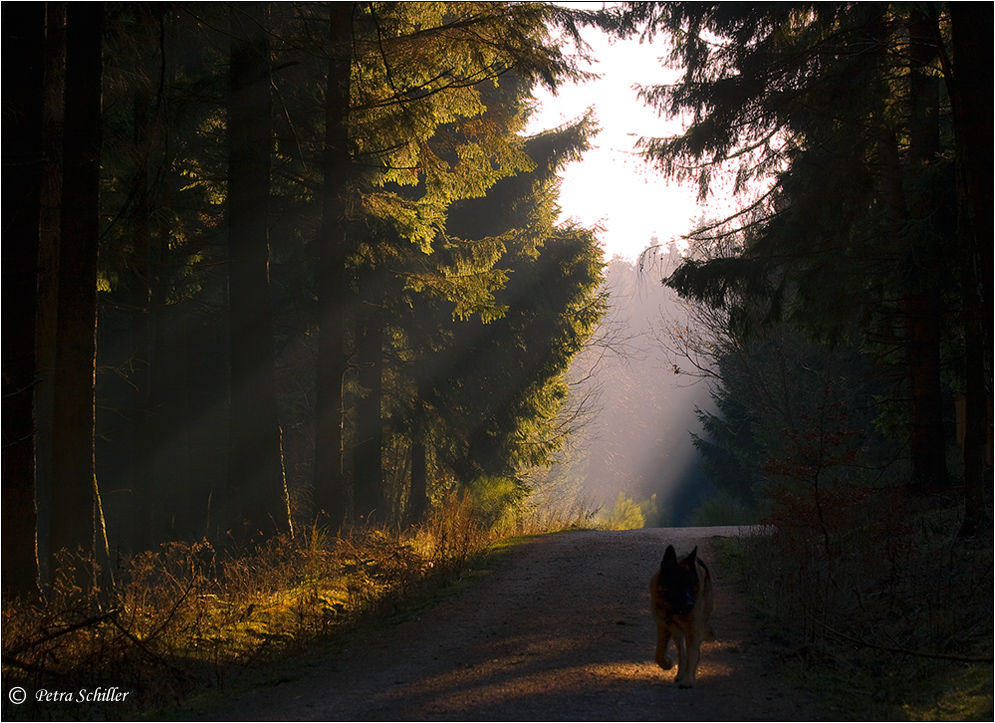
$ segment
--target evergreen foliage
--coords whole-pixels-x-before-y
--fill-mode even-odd
[[[704,198],[722,181],[744,199],[738,212],[693,231],[691,255],[666,281],[686,298],[723,311],[725,330],[738,347],[717,353],[726,420],[704,419],[716,438],[697,442],[711,466],[730,454],[748,465],[723,482],[745,490],[744,472],[760,473],[756,461],[732,452],[742,440],[744,412],[761,416],[756,396],[743,395],[733,359],[768,335],[783,340],[782,323],[824,347],[823,356],[831,360],[839,349],[858,348],[872,360],[841,379],[872,380],[888,403],[876,408],[882,422],[900,408],[901,426],[892,426],[909,462],[908,480],[919,490],[948,487],[947,441],[951,439],[946,410],[952,391],[962,391],[976,411],[991,398],[990,353],[981,358],[964,340],[974,334],[989,334],[970,312],[976,281],[968,269],[943,262],[961,253],[978,260],[986,241],[957,220],[958,210],[971,206],[952,162],[965,136],[957,131],[949,101],[961,67],[952,53],[951,36],[956,34],[948,5],[842,4],[631,3],[616,19],[617,29],[664,35],[671,41],[671,59],[685,73],[675,85],[640,88],[642,98],[662,113],[686,115],[690,122],[679,136],[642,140],[645,155],[669,176],[696,181]],[[976,530],[980,507],[970,494],[964,529]],[[982,483],[977,468],[965,480],[968,491]],[[981,452],[965,447],[965,460]]]
[[[458,488],[474,489],[495,521],[522,496],[521,469],[546,462],[561,440],[556,424],[568,365],[600,318],[600,253],[590,230],[556,226],[556,171],[581,152],[594,128],[588,118],[527,140],[522,134],[533,86],[583,77],[551,36],[554,25],[572,33],[585,14],[539,3],[409,3],[108,5],[102,29],[86,20],[102,11],[48,15],[44,63],[15,98],[46,118],[77,118],[71,125],[42,125],[42,146],[65,148],[65,156],[45,153],[42,178],[100,169],[100,183],[43,184],[40,199],[18,202],[24,208],[62,209],[62,237],[88,240],[64,245],[61,273],[97,304],[73,303],[68,283],[60,293],[71,308],[58,340],[95,338],[96,348],[65,346],[83,354],[58,381],[80,404],[52,404],[47,398],[56,313],[41,296],[38,313],[24,305],[25,326],[38,328],[37,466],[18,477],[18,531],[24,551],[36,549],[32,499],[37,484],[40,539],[43,577],[63,547],[91,551],[106,518],[110,547],[123,552],[153,548],[166,540],[205,538],[236,549],[313,521],[322,509],[328,525],[422,519],[428,502],[443,503]],[[47,278],[58,268],[48,257],[52,218],[30,216],[26,234]],[[57,416],[70,409],[87,409],[90,426]],[[92,89],[102,80],[103,110],[95,114]],[[5,468],[5,515],[16,502]],[[27,591],[38,571],[28,576],[8,583]],[[66,46],[90,50],[89,61],[65,52]],[[61,72],[79,77],[62,95]]]

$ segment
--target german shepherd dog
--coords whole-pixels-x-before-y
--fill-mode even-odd
[[[679,562],[673,546],[668,545],[658,571],[653,575],[650,585],[653,615],[657,626],[656,662],[665,670],[669,670],[673,664],[666,654],[671,638],[675,641],[678,651],[678,671],[675,681],[682,689],[694,686],[702,641],[714,638],[708,622],[713,608],[713,596],[712,583],[707,566],[696,558],[697,547]],[[704,571],[699,574],[698,565]]]

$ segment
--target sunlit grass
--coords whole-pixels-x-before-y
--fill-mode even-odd
[[[279,537],[252,551],[220,551],[207,542],[171,543],[122,561],[100,591],[84,591],[69,581],[56,582],[42,601],[3,600],[3,669],[5,686],[20,685],[29,691],[44,689],[68,690],[113,685],[132,692],[125,705],[73,708],[73,715],[124,718],[175,703],[209,689],[226,689],[260,665],[295,656],[364,622],[388,614],[465,574],[493,541],[489,528],[478,519],[471,499],[456,494],[443,501],[425,524],[401,534],[374,529],[352,530],[332,537],[315,528],[293,538]],[[52,713],[30,699],[18,707],[3,700],[5,719],[44,718]]]
[[[524,536],[581,526],[591,515],[571,508],[562,514],[538,507],[521,509],[511,524],[506,520],[496,525],[484,506],[469,495],[453,493],[438,501],[425,524],[405,530],[358,529],[331,536],[318,527],[302,531],[294,538],[278,537],[255,549],[218,549],[206,541],[191,543],[172,542],[120,561],[114,571],[105,571],[101,590],[84,592],[72,580],[55,581],[42,601],[3,600],[3,670],[5,686],[19,685],[28,690],[67,690],[112,685],[131,692],[123,705],[73,706],[73,715],[83,718],[128,718],[175,707],[193,697],[236,688],[272,668],[279,671],[365,625],[422,605],[503,554]],[[3,717],[8,720],[46,718],[54,711],[30,698],[18,707],[3,699]]]

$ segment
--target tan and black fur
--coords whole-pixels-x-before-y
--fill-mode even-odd
[[[681,687],[691,687],[695,684],[701,641],[713,638],[709,622],[713,607],[712,583],[707,566],[697,558],[697,547],[679,562],[673,546],[669,544],[658,571],[653,576],[650,584],[653,615],[657,626],[656,662],[667,671],[674,665],[667,655],[667,649],[672,637],[678,649],[678,670],[675,682]]]

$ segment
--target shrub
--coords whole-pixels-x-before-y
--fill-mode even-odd
[[[866,486],[839,485],[823,490],[822,513],[805,496],[783,497],[766,533],[740,539],[736,557],[742,582],[759,611],[777,621],[778,638],[786,645],[785,657],[816,671],[824,692],[834,687],[830,681],[839,681],[838,694],[863,706],[870,699],[888,710],[874,714],[892,718],[904,708],[927,709],[948,691],[941,690],[970,666],[986,669],[990,685],[992,637],[992,538],[976,546],[956,540],[960,511],[953,499],[914,497],[900,487],[872,489]]]
[[[255,550],[216,551],[209,542],[169,543],[120,562],[113,580],[95,596],[66,581],[58,581],[43,600],[4,599],[2,629],[4,684],[69,691],[112,684],[133,693],[120,705],[73,706],[73,714],[82,718],[129,717],[170,705],[203,689],[227,687],[248,669],[287,654],[299,652],[317,640],[350,628],[370,616],[387,613],[435,582],[460,575],[490,541],[468,497],[453,497],[437,510],[429,524],[402,537],[374,529],[349,531],[332,538],[313,528],[295,538],[277,537]],[[4,719],[41,718],[52,712],[30,698],[20,707],[3,700]]]
[[[704,501],[695,512],[692,519],[692,526],[723,526],[752,525],[758,522],[756,513],[744,504],[725,493],[720,494]]]
[[[645,526],[645,519],[639,504],[620,492],[612,509],[608,514],[596,519],[596,526],[601,529],[610,530],[618,530],[639,529]]]

